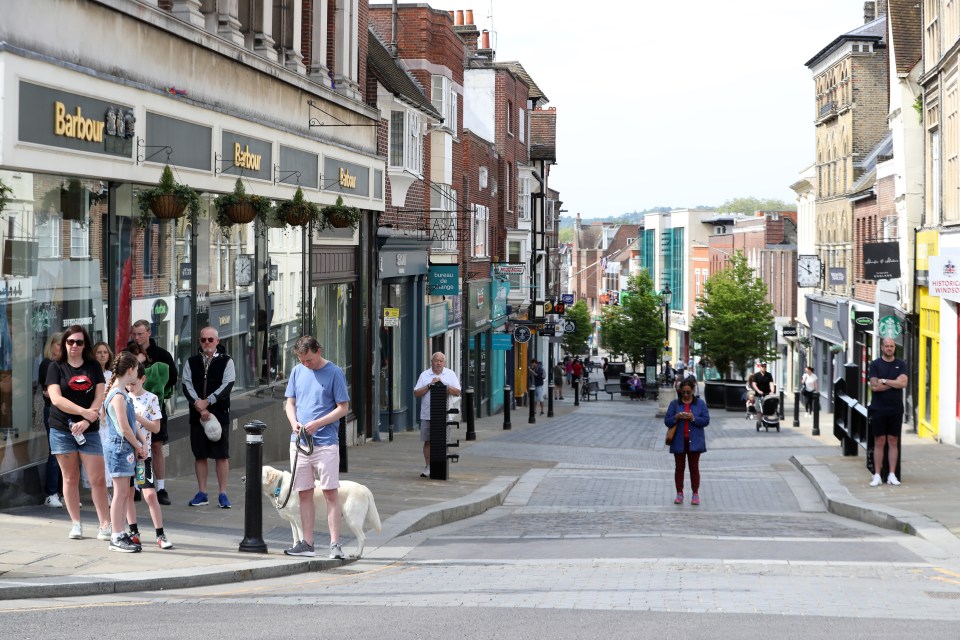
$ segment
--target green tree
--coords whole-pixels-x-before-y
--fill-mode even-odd
[[[558,233],[558,243],[563,243],[572,242],[574,235],[574,231],[572,227],[567,227],[565,228],[561,228]]]
[[[662,296],[654,289],[653,281],[646,270],[642,270],[640,274],[629,278],[627,289],[621,293],[620,305],[607,307],[600,322],[601,345],[616,358],[623,356],[631,362],[635,371],[639,371],[643,358],[645,348],[650,347],[662,348],[665,331],[663,320]]]
[[[751,196],[738,198],[729,199],[716,209],[718,212],[727,213],[743,213],[748,215],[752,215],[757,211],[795,211],[797,208],[795,203],[791,204],[778,199],[759,199]]]
[[[593,324],[587,303],[583,300],[578,300],[574,305],[566,309],[565,319],[574,321],[576,328],[574,332],[563,334],[563,347],[566,352],[575,355],[587,354],[588,350],[588,340],[593,331]]]
[[[773,330],[773,306],[766,301],[767,287],[748,264],[745,256],[739,250],[732,258],[728,267],[710,276],[704,284],[704,295],[698,299],[702,308],[702,314],[694,318],[691,327],[691,339],[700,346],[694,352],[708,360],[724,376],[729,374],[731,365],[743,377],[746,373],[747,366],[757,359],[764,360],[775,356],[776,352],[771,346],[771,337]]]

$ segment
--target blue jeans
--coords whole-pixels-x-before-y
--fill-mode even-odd
[[[43,420],[47,436],[49,454],[45,464],[45,468],[44,472],[45,480],[44,487],[47,496],[58,494],[62,491],[62,478],[58,462],[52,452],[52,448],[50,438],[50,431],[49,420],[50,406],[44,403],[43,416]]]

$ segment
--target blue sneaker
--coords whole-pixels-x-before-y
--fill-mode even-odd
[[[225,509],[231,508],[231,504],[226,494],[221,492],[219,495],[219,507]]]
[[[192,500],[187,504],[190,506],[203,506],[209,504],[207,494],[203,492],[198,492]]]

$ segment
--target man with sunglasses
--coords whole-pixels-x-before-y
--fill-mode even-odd
[[[161,416],[160,431],[152,436],[151,453],[153,461],[153,468],[158,501],[162,505],[170,505],[170,500],[165,487],[165,460],[163,454],[163,446],[169,439],[167,427],[168,417],[166,407],[166,400],[173,396],[178,380],[177,366],[171,354],[157,343],[152,337],[152,330],[151,323],[145,319],[140,319],[133,324],[130,335],[131,341],[140,346],[153,364],[165,364],[168,372],[166,381],[162,393],[151,389],[160,400]],[[152,373],[148,371],[148,379]]]
[[[209,504],[207,493],[208,467],[208,458],[213,458],[219,489],[218,503],[220,508],[231,508],[226,492],[229,469],[229,443],[230,393],[236,379],[235,368],[232,360],[219,345],[218,331],[212,327],[204,327],[200,332],[200,353],[189,358],[184,369],[182,389],[189,406],[191,448],[195,458],[195,468],[198,484],[198,492],[188,504],[192,506],[203,506]],[[219,440],[211,441],[207,436],[202,424],[212,416],[221,424],[221,435]]]

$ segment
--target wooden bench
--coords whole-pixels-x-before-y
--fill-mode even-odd
[[[599,387],[599,383],[596,381],[588,381],[586,386],[581,389],[581,400],[589,400],[592,394],[594,400],[598,400]]]
[[[615,394],[620,393],[622,396],[625,392],[621,387],[620,383],[606,383],[604,390],[606,393],[610,395],[610,399],[613,400]]]

